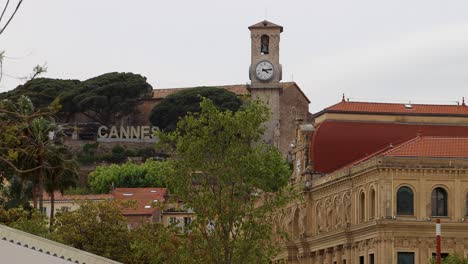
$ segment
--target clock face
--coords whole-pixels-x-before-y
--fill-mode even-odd
[[[272,78],[274,74],[274,69],[273,64],[267,61],[261,61],[256,65],[255,72],[257,78],[262,81],[266,81]]]

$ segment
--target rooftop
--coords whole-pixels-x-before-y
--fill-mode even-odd
[[[364,113],[387,114],[419,115],[455,115],[468,116],[468,107],[464,102],[460,105],[445,105],[423,104],[382,103],[372,102],[354,102],[342,100],[342,101],[323,110],[316,115],[323,113]]]
[[[238,84],[236,85],[230,85],[208,86],[211,87],[216,87],[224,89],[233,93],[237,95],[237,96],[248,95],[250,94],[249,89],[249,84]],[[167,96],[174,93],[187,89],[195,88],[197,87],[183,87],[181,88],[174,88],[154,89],[153,92],[152,99],[163,99]],[[310,102],[306,95],[303,92],[295,82],[281,82],[280,84],[283,89],[289,89],[294,88],[298,89],[301,94],[306,98],[306,100]]]
[[[383,156],[406,157],[423,157],[446,158],[468,158],[468,137],[429,137],[419,136],[388,150],[382,154]]]
[[[37,236],[15,229],[0,224],[0,251],[2,263],[37,263],[41,264],[70,263],[120,263],[115,261],[99,256],[53,241]]]
[[[414,124],[388,122],[390,123],[378,122],[350,121],[326,120],[318,125],[313,133],[311,142],[310,155],[314,167],[314,171],[318,173],[329,173],[367,157],[383,150],[390,146],[396,146],[416,137],[419,135],[425,137],[457,138],[468,138],[468,126],[458,125]],[[430,141],[431,146],[436,147],[442,147],[444,143],[441,139]],[[453,150],[448,150],[450,155],[454,155]],[[465,142],[465,139],[456,139],[461,142]]]
[[[154,206],[160,202],[165,202],[168,192],[166,188],[117,188],[113,190],[112,196],[118,201],[134,201],[136,205],[125,208],[122,209],[122,215],[152,215],[158,208]]]

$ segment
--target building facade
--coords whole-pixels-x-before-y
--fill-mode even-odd
[[[288,231],[289,239],[282,242],[283,247],[278,259],[292,263],[363,264],[378,263],[385,264],[428,263],[436,251],[435,220],[440,219],[442,223],[442,253],[468,256],[468,109],[465,104],[452,106],[363,103],[343,101],[315,115],[315,124],[298,126],[297,141],[294,151],[294,172],[289,182],[301,194],[302,199],[289,205],[283,220],[275,223]]]

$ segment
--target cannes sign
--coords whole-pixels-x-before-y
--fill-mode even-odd
[[[102,142],[155,142],[157,139],[155,133],[158,129],[157,127],[145,126],[128,126],[124,127],[122,126],[118,127],[114,126],[109,127],[105,126],[99,126],[97,136],[97,141]]]

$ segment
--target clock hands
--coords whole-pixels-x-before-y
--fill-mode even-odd
[[[271,68],[268,69],[262,68],[262,72],[270,73],[268,72],[274,70]]]

